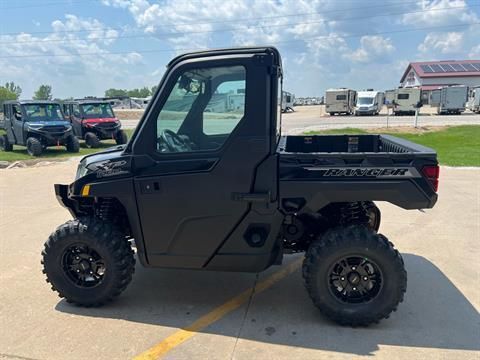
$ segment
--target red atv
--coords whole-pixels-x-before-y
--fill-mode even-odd
[[[101,140],[111,139],[115,140],[118,145],[127,143],[127,135],[121,128],[121,123],[115,116],[110,103],[101,100],[89,99],[84,100],[72,101],[63,103],[64,112],[70,119],[75,136],[85,140],[86,147],[93,148],[99,147]]]

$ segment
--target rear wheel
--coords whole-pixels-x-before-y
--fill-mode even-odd
[[[76,219],[59,226],[50,236],[45,245],[42,262],[48,282],[52,284],[52,289],[69,302],[82,306],[100,306],[112,300],[122,292],[131,281],[134,270],[135,261],[132,248],[122,232],[111,224],[90,219]]]
[[[42,151],[43,151],[42,144],[39,139],[32,137],[31,137],[27,139],[26,145],[28,154],[32,156],[37,156],[41,155]]]
[[[85,143],[88,148],[98,148],[100,145],[100,140],[96,134],[91,132],[87,132],[85,135]]]
[[[10,143],[6,134],[4,134],[0,136],[0,150],[8,152],[13,150],[13,144]]]
[[[67,140],[66,145],[67,152],[78,153],[80,149],[80,146],[79,141],[77,137],[73,135],[71,135]]]
[[[127,135],[123,130],[118,130],[115,137],[116,143],[119,145],[126,144],[128,140]]]
[[[303,272],[306,288],[313,302],[325,316],[342,325],[359,326],[367,326],[389,316],[403,299],[407,284],[407,274],[400,254],[384,236],[375,233],[363,226],[352,226],[345,228],[338,228],[329,230],[309,247],[303,265]]]

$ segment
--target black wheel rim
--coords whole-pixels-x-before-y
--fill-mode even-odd
[[[378,296],[383,286],[383,276],[381,271],[377,264],[372,260],[359,255],[353,255],[344,257],[335,262],[328,272],[329,289],[332,295],[338,300],[343,303],[352,304],[360,304],[370,302]]]
[[[66,249],[62,257],[62,264],[63,270],[69,280],[77,286],[84,288],[91,288],[97,286],[102,283],[105,275],[106,269],[104,261],[100,255],[93,249],[83,244],[75,244]]]

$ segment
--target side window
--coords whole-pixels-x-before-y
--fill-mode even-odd
[[[157,118],[157,150],[162,153],[202,151],[216,150],[222,146],[244,116],[245,109],[246,69],[242,66],[230,66],[226,67],[199,68],[186,71],[179,76]]]
[[[63,105],[63,109],[65,116],[70,116],[70,109],[68,104],[64,104],[66,105]]]
[[[336,100],[346,100],[346,95],[337,95],[336,98]]]
[[[78,104],[73,104],[73,115],[76,117],[81,117],[80,109]]]
[[[20,106],[18,105],[13,105],[12,107],[13,113],[13,117],[17,120],[21,121],[22,118]]]
[[[398,94],[398,99],[401,100],[405,100],[409,99],[409,94]]]
[[[243,117],[245,110],[245,77],[241,80],[225,81],[218,86],[212,97],[204,110],[203,119],[203,133],[207,135],[217,135],[230,134]]]

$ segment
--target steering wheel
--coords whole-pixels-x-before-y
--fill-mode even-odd
[[[192,148],[189,142],[171,130],[166,129],[162,131],[159,139],[163,141],[170,152],[185,152],[192,151]]]

